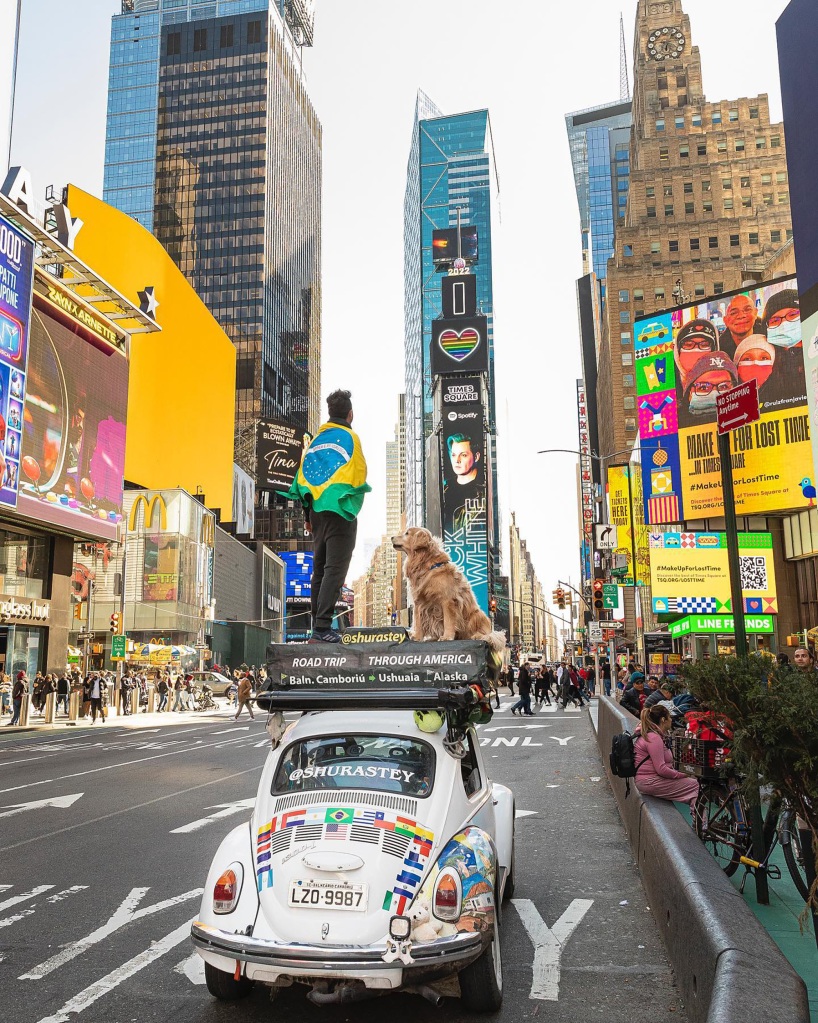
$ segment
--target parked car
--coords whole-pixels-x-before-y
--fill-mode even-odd
[[[210,671],[196,671],[192,673],[195,684],[200,687],[205,684],[209,685],[215,696],[224,696],[227,689],[233,682],[221,673]]]
[[[439,730],[431,732],[422,712],[398,709],[366,710],[349,708],[306,713],[288,728],[278,748],[270,751],[263,771],[251,821],[234,828],[219,847],[208,873],[199,916],[192,926],[191,940],[204,961],[207,990],[221,1001],[242,998],[257,983],[275,989],[296,982],[310,987],[308,998],[319,1005],[364,999],[371,991],[404,990],[419,993],[438,1005],[443,996],[436,983],[457,974],[464,1007],[475,1012],[496,1011],[502,1002],[503,980],[499,902],[514,892],[514,798],[510,789],[490,781],[473,726],[466,727],[456,755],[447,750],[447,730],[438,711]]]

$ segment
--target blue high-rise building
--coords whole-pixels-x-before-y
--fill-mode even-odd
[[[632,120],[632,104],[630,100],[621,101],[569,114],[565,117],[580,215],[584,273],[594,272],[602,287],[607,276],[607,263],[614,252],[614,236],[617,224],[624,220],[628,197],[630,170],[630,132]]]
[[[309,99],[302,68],[301,47],[312,44],[314,0],[122,0],[122,13],[112,20],[104,189],[104,199],[131,216],[156,235],[236,346],[236,418],[240,441],[253,433],[256,421],[273,416],[314,432],[320,420],[320,294],[322,127]]]
[[[426,524],[426,488],[425,469],[427,442],[433,431],[433,404],[430,352],[432,320],[442,315],[440,276],[435,271],[432,256],[432,233],[435,229],[456,227],[459,214],[462,226],[477,226],[479,242],[479,263],[472,269],[477,279],[477,311],[487,317],[490,362],[489,383],[489,418],[492,431],[495,423],[492,257],[492,221],[497,212],[499,194],[488,109],[445,116],[424,93],[418,92],[407,176],[404,209],[406,485],[406,513],[408,526]],[[498,520],[497,486],[492,487],[495,524]],[[496,483],[496,460],[492,451],[491,468]]]

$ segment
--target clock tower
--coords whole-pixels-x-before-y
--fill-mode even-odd
[[[698,47],[693,46],[690,19],[684,12],[681,0],[640,0],[636,21],[634,49],[634,97],[633,126],[643,125],[662,110],[673,111],[690,105],[704,102],[700,53]]]

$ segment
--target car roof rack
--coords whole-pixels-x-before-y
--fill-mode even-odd
[[[413,642],[402,637],[397,640],[340,643],[274,644],[267,647],[267,684],[255,699],[262,710],[431,709],[449,705],[461,707],[477,699],[470,687],[474,685],[484,688],[492,669],[492,653],[487,643],[481,641]]]

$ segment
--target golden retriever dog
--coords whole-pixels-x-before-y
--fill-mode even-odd
[[[471,587],[461,571],[453,563],[441,544],[426,528],[410,527],[405,533],[391,538],[392,546],[405,554],[405,576],[411,587],[415,610],[412,638],[417,641],[482,640],[498,653],[505,649],[505,632],[492,631],[490,619],[479,609]]]

